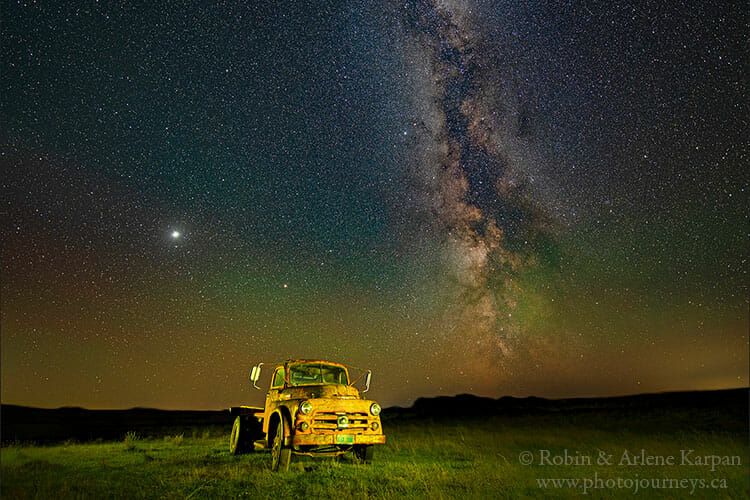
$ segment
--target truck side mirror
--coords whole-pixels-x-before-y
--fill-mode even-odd
[[[364,393],[365,393],[370,390],[369,389],[371,378],[371,374],[372,374],[370,370],[368,370],[368,372],[366,376],[366,379],[365,383],[366,387],[363,392]]]
[[[250,376],[250,380],[252,381],[253,385],[256,389],[260,389],[256,384],[259,379],[260,375],[261,367],[262,363],[258,365],[253,367]]]

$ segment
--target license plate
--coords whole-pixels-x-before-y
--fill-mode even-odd
[[[336,444],[353,444],[354,442],[354,437],[351,435],[337,435],[336,438]]]

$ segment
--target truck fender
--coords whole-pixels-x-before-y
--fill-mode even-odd
[[[291,424],[292,426],[291,416],[288,408],[282,406],[273,412],[269,418],[267,442],[270,445],[274,440],[277,424],[280,419],[284,422],[284,441],[287,446],[291,441]]]

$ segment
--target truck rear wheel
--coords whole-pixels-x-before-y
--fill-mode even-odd
[[[237,416],[234,421],[230,437],[229,449],[231,454],[235,455],[247,453],[253,450],[254,429],[248,417]]]
[[[374,447],[371,445],[355,445],[353,448],[353,461],[356,463],[365,464],[369,464],[372,462]]]
[[[273,440],[272,447],[272,470],[282,472],[288,471],[291,460],[291,448],[284,445],[284,418],[279,418]]]

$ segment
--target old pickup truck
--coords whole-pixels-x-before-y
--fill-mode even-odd
[[[232,415],[236,415],[230,438],[230,453],[237,454],[267,448],[272,450],[272,469],[278,471],[288,470],[292,455],[325,456],[337,456],[351,452],[355,463],[370,463],[373,456],[373,445],[386,443],[380,419],[381,408],[376,402],[362,398],[354,384],[361,381],[364,386],[362,393],[369,391],[371,371],[355,369],[362,373],[357,379],[351,381],[349,367],[338,363],[316,360],[289,360],[274,366],[264,408],[245,406],[231,408]],[[253,367],[250,378],[254,387],[261,390],[257,385],[264,362]]]

